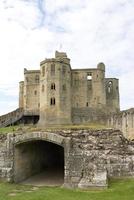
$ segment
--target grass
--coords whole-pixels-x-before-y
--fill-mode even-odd
[[[20,127],[18,126],[10,126],[8,127],[0,128],[0,135],[2,133],[3,134],[10,133],[15,131]]]
[[[129,200],[134,199],[134,179],[124,179],[120,180],[111,180],[110,183],[110,187],[107,189],[99,191],[90,191],[72,190],[56,187],[50,188],[52,187],[45,187],[35,188],[37,190],[35,190],[34,191],[34,187],[30,186],[16,185],[17,184],[0,183],[0,200],[54,200],[104,200]]]
[[[89,129],[97,130],[102,129],[106,129],[107,127],[105,125],[96,123],[89,123],[91,124],[75,125],[66,125],[58,126],[43,128],[39,128],[34,125],[24,126],[26,125],[12,126],[1,128],[0,129],[0,134],[4,134],[14,132],[18,132],[23,130],[23,132],[27,131],[31,132],[32,131],[50,131],[71,130]]]
[[[48,130],[63,130],[61,129],[66,130],[73,130],[88,129],[95,129],[93,130],[106,129],[107,127],[107,126],[102,124],[96,123],[91,123],[89,124],[74,125],[65,125],[59,126],[55,127],[57,126],[50,128],[45,129]]]

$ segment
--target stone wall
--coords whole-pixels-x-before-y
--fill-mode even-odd
[[[86,189],[92,187],[99,187],[103,188],[108,186],[108,179],[112,177],[134,177],[134,143],[128,140],[123,136],[121,132],[117,130],[108,129],[106,130],[66,130],[51,132],[39,132],[8,134],[7,138],[3,135],[1,135],[0,160],[0,177],[7,181],[13,181],[17,182],[23,179],[20,179],[20,173],[24,178],[24,179],[33,174],[33,170],[28,166],[35,166],[30,161],[35,162],[39,161],[39,165],[35,169],[39,172],[37,169],[40,168],[41,161],[40,152],[41,152],[37,141],[43,141],[58,145],[64,148],[64,186],[71,188],[82,188]],[[60,156],[50,156],[49,151],[48,152],[48,157],[50,158],[50,162],[52,162],[52,158],[58,157],[60,160]],[[30,142],[34,142],[34,146],[30,145],[25,146]],[[45,146],[42,146],[43,150],[41,151],[44,152]],[[55,148],[52,147],[51,154]],[[31,157],[31,151],[34,156]],[[50,163],[45,161],[46,164]],[[18,169],[15,167],[17,165]]]
[[[5,126],[14,124],[16,121],[21,119],[23,115],[23,109],[21,108],[19,108],[15,110],[4,115],[0,116],[0,127],[4,127]]]
[[[21,102],[23,102],[23,104],[20,103],[20,106],[23,106],[24,111],[27,111],[33,113],[37,113],[38,115],[40,103],[39,97],[40,95],[40,70],[27,70],[25,67],[24,72],[24,79],[23,88],[21,84],[20,85],[19,98]],[[23,96],[23,100],[22,99]]]
[[[116,112],[120,109],[119,100],[119,94],[118,79],[114,78],[105,78],[105,66],[103,63],[99,63],[96,68],[72,69],[70,64],[70,60],[64,52],[55,52],[55,58],[51,58],[43,60],[40,64],[40,70],[30,70],[24,69],[24,83],[22,80],[20,83],[19,100],[19,104],[20,108],[24,108],[24,113],[29,113],[29,115],[40,115],[39,124],[40,127],[51,126],[65,124],[71,124],[76,116],[73,116],[74,111],[73,110],[78,108],[78,113],[80,109],[86,109],[90,108],[95,109],[100,109],[107,110],[112,112]],[[89,118],[88,122],[90,122],[92,117],[89,115],[92,114],[86,112],[84,118]]]
[[[113,127],[122,131],[122,132],[126,138],[134,139],[134,108],[130,108],[132,109],[122,111],[112,115],[108,118],[108,125],[109,127]]]
[[[4,134],[0,134],[0,180],[2,180],[10,182],[13,178],[13,146],[11,144],[11,139],[8,138],[10,137]]]
[[[105,109],[100,109],[88,107],[86,108],[82,107],[84,108],[72,108],[72,123],[75,124],[84,124],[95,123],[106,124],[107,118],[107,110]]]

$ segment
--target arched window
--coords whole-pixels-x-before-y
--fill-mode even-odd
[[[55,90],[56,89],[55,84],[56,83],[52,83],[51,86],[51,90]]]
[[[35,83],[39,83],[39,75],[36,75],[35,78]]]
[[[42,85],[42,92],[44,92],[44,85]]]
[[[50,105],[55,105],[56,103],[55,98],[53,96],[50,100]]]
[[[52,76],[55,75],[55,64],[51,64],[51,74]]]
[[[109,81],[108,84],[107,89],[108,93],[111,93],[113,89],[113,85],[112,81]]]

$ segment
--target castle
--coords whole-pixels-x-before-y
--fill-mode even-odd
[[[48,178],[55,180],[56,176],[61,185],[68,188],[79,188],[83,189],[94,188],[107,188],[109,178],[120,177],[134,177],[134,142],[125,138],[134,139],[134,109],[130,109],[125,111],[120,111],[119,100],[119,92],[118,79],[114,78],[105,78],[105,64],[99,63],[96,68],[78,69],[71,69],[70,60],[65,53],[56,51],[55,58],[46,59],[40,63],[40,70],[30,70],[24,69],[24,81],[20,81],[19,100],[19,109],[0,117],[0,127],[7,126],[18,123],[37,123],[41,127],[54,126],[54,129],[37,129],[32,131],[28,128],[20,128],[12,133],[5,134],[0,134],[0,179],[5,181],[18,183],[26,180],[35,175],[43,173],[47,174]],[[64,125],[60,130],[55,128],[56,125],[82,124],[91,122],[100,122],[121,130],[110,129],[96,130],[88,128],[71,129],[64,129]],[[43,181],[47,182],[45,177],[39,175]]]
[[[43,126],[69,124],[76,124],[87,123],[93,121],[105,121],[105,114],[111,112],[116,112],[120,110],[119,101],[119,92],[118,79],[114,78],[105,78],[105,66],[103,63],[99,63],[96,68],[76,69],[72,69],[70,64],[70,60],[64,52],[55,51],[55,58],[45,59],[40,64],[40,70],[30,70],[24,69],[24,81],[20,81],[19,92],[19,107],[23,109],[25,116],[39,116],[38,125]]]

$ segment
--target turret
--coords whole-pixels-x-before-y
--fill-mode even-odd
[[[52,124],[55,125],[66,124],[70,124],[71,122],[71,81],[70,64],[70,60],[64,52],[57,52],[56,50],[55,57],[56,58],[46,59],[40,63],[41,76],[40,93],[40,116],[39,125],[42,126],[48,126]]]
[[[106,98],[105,83],[105,65],[103,63],[99,63],[97,66],[97,69],[93,71],[92,78],[92,106],[98,108],[103,108],[106,104]]]
[[[105,72],[105,64],[101,62],[99,64],[98,62],[97,69],[104,71],[102,72]]]

